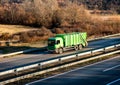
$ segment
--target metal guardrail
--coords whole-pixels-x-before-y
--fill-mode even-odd
[[[25,53],[36,51],[41,49],[33,48],[35,49],[30,49],[22,51],[12,53],[0,55],[0,58],[3,58],[8,56],[12,56]],[[88,39],[88,41],[92,41],[101,39],[111,37],[115,36],[119,36],[120,34],[120,33],[116,34],[115,34],[102,37],[92,39]],[[42,47],[44,48],[40,48],[42,49],[46,49],[46,47]]]
[[[88,39],[88,41],[97,40],[106,38],[110,37],[119,36],[120,34],[120,33],[118,33],[116,34],[111,35],[100,37],[95,38],[91,39]]]
[[[0,82],[0,85],[9,84],[7,83],[18,81],[22,79],[28,78],[34,76],[42,74],[53,71],[63,68],[71,66],[78,64],[87,62],[93,60],[103,58],[106,56],[112,55],[118,53],[120,53],[120,50],[118,50],[116,51],[104,54],[97,56],[85,59],[84,59],[80,61],[74,62],[67,64],[55,67],[44,70],[37,72],[28,74],[18,77],[7,80]],[[120,46],[120,44],[117,45]],[[106,46],[106,48],[107,48],[107,47]],[[86,51],[86,53],[87,53],[87,52]],[[89,53],[89,52],[88,51],[88,53]],[[73,57],[73,56],[72,55],[72,57]]]
[[[0,41],[0,46],[9,46],[16,43],[19,43],[21,41],[15,40],[11,40],[13,41],[9,40],[7,41]]]
[[[45,65],[57,62],[61,62],[61,61],[73,58],[77,58],[79,55],[79,57],[82,56],[89,54],[92,55],[94,53],[103,51],[103,52],[109,49],[114,48],[118,48],[120,45],[120,44],[115,44],[117,45],[107,46],[109,47],[104,47],[99,49],[93,50],[87,52],[79,53],[68,56],[63,57],[54,59],[41,62],[36,63],[34,64],[21,67],[16,68],[9,70],[1,72],[0,71],[0,76],[1,76],[12,73],[16,73],[17,72],[26,70],[37,67],[43,67],[41,66]]]
[[[42,47],[44,48],[35,48],[22,51],[20,51],[12,53],[0,55],[0,58],[9,57],[7,56],[12,56],[20,54],[27,53],[35,51],[42,50],[42,51],[47,49],[45,48],[47,47]]]

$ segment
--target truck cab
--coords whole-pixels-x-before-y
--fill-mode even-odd
[[[47,47],[49,51],[53,52],[58,53],[62,53],[63,49],[62,48],[64,44],[63,43],[63,39],[59,37],[51,37],[53,38],[49,38],[48,41],[48,47]],[[61,52],[59,52],[59,51],[60,51]]]

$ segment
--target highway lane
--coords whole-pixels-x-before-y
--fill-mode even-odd
[[[77,52],[73,51],[66,52],[63,54],[52,54],[46,51],[42,52],[36,51],[38,52],[35,52],[27,54],[18,55],[14,57],[3,59],[0,61],[0,71],[6,70],[12,68],[16,67],[17,66],[22,66],[23,65],[32,63],[48,59],[53,58],[54,58],[65,55],[75,53]],[[78,52],[80,52],[85,51],[91,49],[102,47],[114,44],[119,42],[120,44],[120,36],[116,36],[118,37],[107,38],[95,41],[89,42],[89,46],[85,48]]]
[[[120,56],[116,56],[116,58],[109,59],[101,62],[97,63],[87,66],[76,69],[65,73],[60,74],[44,79],[33,82],[26,84],[27,85],[120,85]]]

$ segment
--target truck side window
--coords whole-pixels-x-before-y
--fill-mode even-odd
[[[61,43],[60,42],[60,40],[57,40],[57,44]]]

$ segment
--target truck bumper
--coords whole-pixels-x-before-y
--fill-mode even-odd
[[[55,53],[55,50],[51,50],[47,49],[49,51],[47,52]]]

